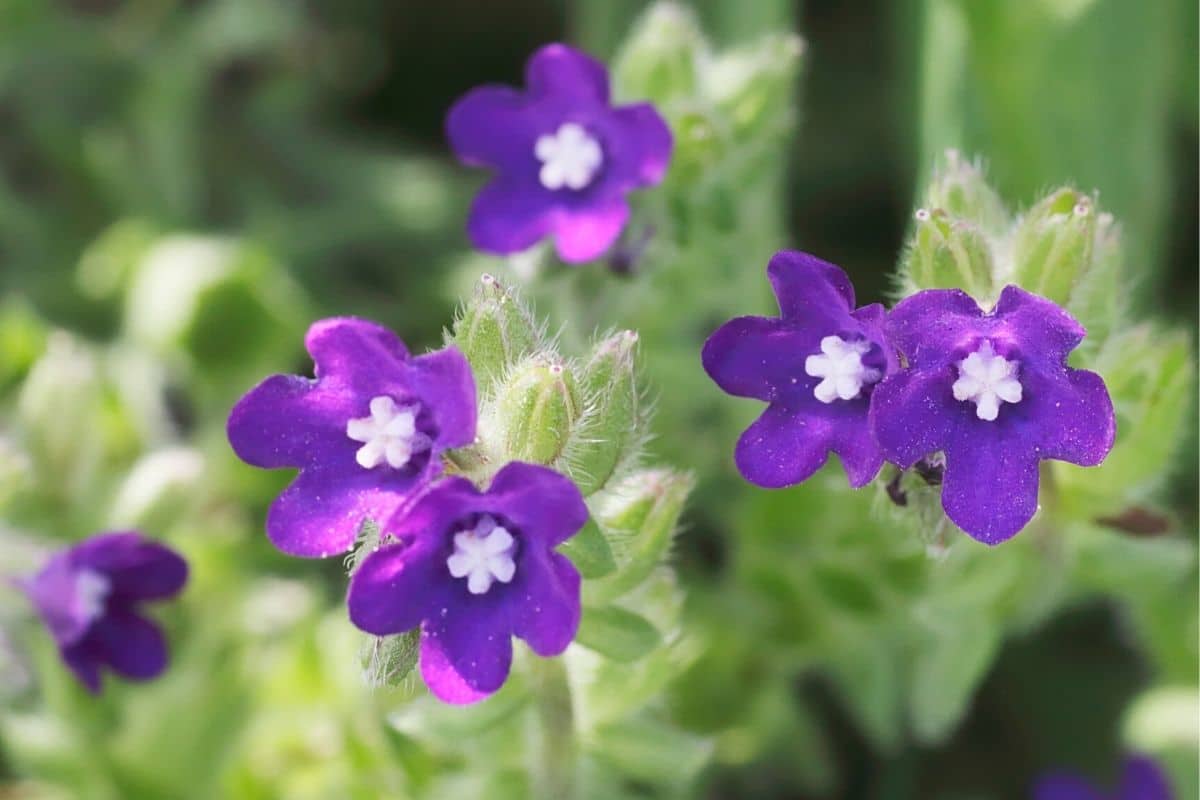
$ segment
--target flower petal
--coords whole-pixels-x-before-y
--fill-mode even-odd
[[[608,71],[601,62],[576,49],[563,44],[556,43],[541,47],[527,62],[525,75],[527,87],[531,94],[539,98],[550,96],[578,101],[588,105],[607,104],[609,97]]]
[[[974,414],[974,405],[953,399],[953,366],[941,369],[905,370],[892,374],[876,385],[870,404],[869,425],[884,457],[902,468],[909,468],[926,455],[944,449],[964,411]]]
[[[378,636],[397,634],[416,628],[426,617],[435,613],[445,604],[451,575],[444,559],[444,548],[438,547],[435,536],[417,538],[409,543],[388,544],[368,555],[352,576],[347,595],[347,603],[351,622],[360,629]]]
[[[450,146],[460,160],[468,165],[487,166],[496,168],[509,167],[527,160],[533,169],[534,149],[538,136],[536,115],[531,114],[531,101],[525,94],[513,88],[497,86],[482,86],[472,90],[454,103],[446,117],[446,132]]]
[[[473,244],[482,250],[502,255],[515,253],[527,250],[550,233],[555,219],[551,194],[533,181],[537,175],[530,176],[500,175],[487,184],[474,199],[468,216],[467,231]]]
[[[434,448],[436,452],[473,443],[476,435],[476,388],[470,364],[458,348],[451,346],[417,357],[411,361],[411,388],[435,417],[438,433]]]
[[[1145,757],[1135,757],[1127,760],[1122,777],[1118,796],[1123,800],[1171,800],[1173,796],[1166,774],[1153,760]]]
[[[354,397],[345,390],[319,385],[314,381],[299,376],[275,375],[265,380],[240,399],[231,412],[227,424],[227,436],[232,447],[240,459],[251,465],[264,468],[299,467],[324,450],[338,447],[346,437],[345,426],[353,412]]]
[[[946,460],[941,503],[949,518],[972,537],[989,545],[999,544],[1017,533],[1031,520],[1038,508],[1039,469],[1037,455],[1023,442],[1012,437],[1003,425],[986,422],[962,424],[944,448]],[[910,425],[919,425],[918,421],[908,420]]]
[[[570,479],[552,469],[522,462],[510,462],[496,474],[487,493],[491,510],[511,520],[519,530],[523,538],[542,548],[553,548],[575,534],[587,521],[589,513],[579,490]]]
[[[1082,325],[1065,310],[1052,301],[1029,292],[1014,285],[1009,285],[1003,289],[993,312],[994,316],[1010,331],[1015,339],[1027,347],[1035,346],[1040,357],[1064,364],[1068,354],[1080,344],[1086,332]]]
[[[1067,774],[1052,774],[1040,779],[1035,787],[1033,796],[1034,800],[1104,800],[1103,795],[1097,791],[1086,781],[1078,776]]]
[[[816,472],[825,462],[830,451],[835,452],[841,459],[851,486],[858,488],[869,482],[881,468],[883,459],[866,425],[867,403],[865,399],[797,408],[774,403],[743,433],[734,452],[739,471],[748,481],[766,488],[781,488],[802,482]]]
[[[788,387],[797,381],[797,391],[811,393],[817,381],[805,371],[806,359],[817,352],[820,334],[805,332],[783,320],[759,317],[740,317],[725,323],[708,338],[702,350],[702,362],[705,370],[723,391],[732,395],[770,401],[780,396],[781,387]]]
[[[629,217],[629,206],[623,197],[618,196],[603,202],[597,202],[562,211],[554,224],[555,243],[558,254],[566,263],[578,263],[588,261],[598,257],[608,250],[620,235]]]
[[[1061,460],[1084,466],[1099,465],[1112,449],[1116,434],[1116,421],[1112,401],[1103,379],[1095,373],[1082,370],[1068,370],[1065,375],[1050,378],[1039,371],[1030,370],[1022,374],[1022,404],[1030,403],[1030,415],[1037,420],[1039,435],[1036,439],[1041,457]]]
[[[932,289],[922,291],[899,302],[891,311],[885,324],[885,329],[893,345],[907,357],[910,367],[938,366],[951,360],[956,349],[966,348],[987,331],[987,326],[981,322],[983,313],[975,301],[965,292],[955,289]]]
[[[305,344],[315,363],[315,373],[318,378],[334,377],[341,383],[355,388],[359,394],[373,393],[394,376],[390,367],[409,360],[409,353],[403,342],[388,328],[372,321],[350,317],[320,319],[312,325],[306,335]]]
[[[801,251],[779,251],[771,259],[768,266],[768,276],[779,304],[783,319],[821,320],[836,323],[827,326],[826,334],[839,333],[838,326],[843,325],[855,304],[854,290],[846,273],[837,266]]]
[[[378,521],[388,519],[404,500],[407,493],[418,486],[419,473],[406,480],[397,477],[383,486],[375,470],[366,470],[356,467],[350,473],[339,467],[320,466],[305,469],[273,503],[268,513],[266,527],[268,538],[282,551],[294,556],[322,558],[346,552],[352,547],[362,521],[367,518]]]
[[[161,600],[174,596],[184,587],[188,576],[188,565],[182,557],[164,545],[146,539],[136,532],[120,532],[99,535],[80,544],[73,552],[73,561],[77,566],[90,568],[105,574],[112,582],[112,598],[116,600],[135,601]]]
[[[421,652],[421,672],[431,691],[442,700],[452,703],[470,703],[494,692],[502,686],[510,671],[512,655],[511,637],[507,606],[499,601],[496,589],[481,595],[468,595],[464,584],[460,595],[422,625]]]
[[[606,156],[620,173],[622,189],[656,184],[663,179],[669,164],[673,147],[672,132],[655,107],[648,103],[638,103],[613,109],[608,121],[609,134],[606,138]]]
[[[94,644],[85,639],[61,649],[60,653],[63,660],[89,692],[97,695],[101,689],[101,668],[102,659]]]
[[[521,559],[517,574],[517,582],[511,585],[510,590],[517,603],[512,612],[513,634],[526,641],[533,651],[544,658],[562,653],[575,637],[581,617],[581,576],[565,555],[553,552],[527,552]]]
[[[157,625],[131,611],[119,608],[110,608],[106,614],[98,620],[87,638],[103,662],[107,663],[114,671],[131,680],[146,680],[156,677],[164,671],[168,659],[166,641]]]

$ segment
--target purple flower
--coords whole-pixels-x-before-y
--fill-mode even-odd
[[[1112,447],[1115,435],[1114,409],[1103,380],[1094,373],[1067,367],[1067,356],[1083,340],[1085,332],[1078,322],[1054,303],[1013,286],[1005,287],[994,309],[985,313],[966,293],[956,290],[927,290],[901,301],[890,313],[886,326],[889,339],[907,359],[908,368],[889,376],[876,389],[871,408],[871,425],[886,458],[905,469],[936,450],[946,454],[942,501],[947,516],[971,536],[990,545],[1002,542],[1018,532],[1036,513],[1038,497],[1039,461],[1052,458],[1086,466],[1099,465]]]
[[[160,674],[168,664],[166,642],[158,627],[139,613],[140,603],[169,599],[181,591],[188,577],[187,563],[173,551],[134,532],[102,533],[53,555],[41,571],[31,578],[19,582],[55,639],[63,659],[90,692],[100,692],[102,665],[131,680],[148,680]]]
[[[1034,790],[1033,800],[1172,800],[1173,796],[1167,778],[1155,762],[1146,757],[1134,757],[1126,761],[1119,786],[1115,794],[1102,793],[1080,776],[1067,773],[1051,773],[1039,779]]]
[[[474,381],[466,358],[454,347],[413,358],[394,333],[373,322],[351,318],[331,318],[312,324],[305,344],[315,363],[316,380],[292,375],[272,375],[244,396],[232,410],[227,427],[229,441],[238,456],[249,464],[265,468],[298,467],[302,472],[271,506],[267,520],[267,535],[280,550],[296,556],[323,557],[349,550],[364,518],[383,519],[440,473],[442,451],[474,442],[476,418]]]
[[[830,451],[840,456],[852,487],[862,487],[876,475],[884,461],[867,425],[868,408],[875,385],[896,367],[895,357],[883,334],[884,309],[879,303],[855,309],[854,291],[846,274],[839,268],[805,253],[786,251],[775,254],[768,267],[768,275],[779,303],[781,318],[741,317],[726,323],[708,338],[701,357],[706,371],[725,393],[769,402],[766,411],[745,431],[736,446],[735,461],[746,480],[771,489],[804,481],[823,465]]]
[[[553,233],[560,257],[567,262],[583,262],[599,256],[616,240],[630,215],[625,195],[633,189],[658,183],[665,173],[672,150],[671,132],[654,107],[645,103],[611,107],[606,67],[587,55],[562,44],[551,44],[538,50],[526,64],[526,92],[503,86],[481,86],[467,93],[449,111],[446,126],[451,147],[463,163],[489,168],[497,173],[474,200],[467,227],[472,242],[480,249],[504,255],[524,250]]]
[[[359,628],[376,635],[391,635],[421,626],[420,668],[425,682],[439,699],[456,704],[475,702],[498,690],[508,676],[512,655],[511,635],[524,639],[534,652],[545,657],[560,654],[574,638],[580,619],[580,575],[568,559],[553,550],[585,524],[589,514],[579,491],[569,479],[550,469],[514,461],[501,469],[486,492],[480,493],[466,478],[450,477],[437,484],[405,513],[396,516],[382,529],[397,540],[369,555],[352,577],[348,595],[349,617]]]

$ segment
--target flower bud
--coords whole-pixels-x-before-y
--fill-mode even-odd
[[[626,100],[650,100],[661,104],[673,97],[692,95],[698,90],[700,61],[707,51],[707,45],[695,15],[691,10],[677,3],[656,3],[635,23],[631,34],[613,62],[613,74],[617,97]]]
[[[625,594],[645,581],[665,557],[687,497],[695,484],[691,475],[663,468],[638,471],[625,476],[608,492],[598,498],[593,514],[610,543],[619,569],[613,575],[587,583],[588,604],[606,603]]]
[[[506,287],[489,274],[484,274],[476,285],[473,295],[454,324],[453,343],[457,345],[470,362],[480,393],[486,396],[490,394],[497,381],[501,380],[509,368],[535,349],[539,338],[538,330],[528,312]]]
[[[1124,255],[1120,230],[1110,213],[1096,214],[1095,236],[1092,248],[1091,266],[1072,294],[1068,308],[1086,328],[1088,335],[1081,346],[1087,353],[1100,348],[1112,333],[1119,328],[1128,300],[1127,294],[1122,289]]]
[[[170,524],[196,495],[204,472],[204,459],[198,451],[184,447],[170,447],[144,456],[135,464],[117,492],[110,516],[111,525],[115,528],[141,528],[149,530],[162,530]]]
[[[980,230],[989,235],[1000,235],[1007,231],[1011,223],[1006,207],[1000,197],[987,182],[979,164],[964,160],[957,150],[950,149],[945,152],[942,162],[936,166],[925,195],[926,207],[945,211],[950,217],[970,221]]]
[[[919,209],[915,215],[916,225],[911,245],[906,255],[904,270],[913,290],[937,288],[961,288],[982,302],[993,298],[993,265],[988,241],[977,227],[970,222],[953,217],[941,209]]]
[[[1024,288],[1065,306],[1077,284],[1083,278],[1091,263],[1097,214],[1092,198],[1064,187],[1056,191],[1033,207],[1019,222],[1014,234],[1012,257],[1012,280]]]
[[[579,435],[573,438],[567,458],[571,475],[585,496],[591,495],[607,483],[623,459],[632,449],[638,436],[638,401],[635,377],[635,360],[638,337],[636,332],[626,330],[610,336],[597,344],[583,369],[580,384],[581,393],[588,411],[579,429]]]
[[[749,136],[782,132],[781,124],[793,115],[792,95],[800,69],[804,48],[803,40],[794,34],[769,34],[746,46],[722,53],[705,73],[705,89],[730,124],[730,131],[739,142]]]
[[[95,354],[66,332],[58,331],[50,336],[45,353],[33,366],[20,391],[17,410],[17,421],[36,470],[49,485],[62,487],[67,491],[77,488],[89,475],[104,449],[103,431],[96,421],[104,419],[102,379]]]
[[[539,354],[527,358],[515,367],[497,392],[494,410],[496,430],[501,457],[497,463],[516,460],[549,465],[562,455],[580,415],[580,404],[575,379],[571,371],[555,356]]]

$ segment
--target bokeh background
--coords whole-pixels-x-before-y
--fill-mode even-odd
[[[657,765],[609,752],[638,795],[722,798],[1021,798],[1039,771],[1061,765],[1109,780],[1131,744],[1159,744],[1182,790],[1195,796],[1195,752],[1167,734],[1195,725],[1197,460],[1194,404],[1163,438],[1175,448],[1149,452],[1153,486],[1142,495],[1168,533],[1113,533],[1093,573],[1060,576],[1058,595],[1025,607],[1047,575],[1027,566],[1037,550],[974,564],[941,595],[930,567],[893,542],[911,533],[886,529],[832,483],[769,494],[740,485],[727,461],[734,434],[751,411],[720,398],[698,369],[698,346],[721,319],[770,307],[762,269],[774,248],[797,245],[846,267],[865,301],[886,299],[925,182],[946,147],[983,160],[989,179],[1016,210],[1060,184],[1092,191],[1122,225],[1134,310],[1195,337],[1197,320],[1197,6],[1188,0],[861,0],[856,3],[700,0],[691,5],[713,48],[768,48],[764,35],[797,32],[805,41],[797,78],[764,70],[764,107],[726,149],[678,168],[673,192],[694,194],[683,169],[715,161],[704,199],[676,214],[672,265],[595,264],[583,276],[556,269],[538,276],[468,252],[462,221],[481,176],[453,163],[441,132],[444,112],[464,90],[484,82],[520,83],[523,61],[541,43],[565,39],[608,59],[618,53],[645,4],[639,0],[342,0],[4,0],[0,8],[0,425],[1,566],[16,570],[37,562],[43,549],[126,519],[159,531],[193,558],[197,577],[184,603],[165,612],[178,655],[170,676],[152,687],[120,687],[94,702],[72,686],[16,595],[0,604],[0,797],[437,797],[478,730],[444,716],[427,724],[358,686],[354,635],[339,612],[341,565],[286,560],[259,533],[264,507],[285,479],[238,466],[222,440],[221,422],[232,401],[267,372],[308,370],[299,337],[317,316],[352,313],[388,322],[415,348],[438,345],[460,297],[484,269],[521,285],[568,341],[615,324],[639,328],[661,414],[654,449],[699,480],[673,555],[689,598],[683,627],[699,632],[699,654],[667,682],[658,703],[685,734]],[[890,593],[911,584],[921,601],[962,623],[946,643],[899,633]],[[1000,587],[984,600],[959,590],[990,579]],[[671,761],[697,766],[675,782],[662,775]]]

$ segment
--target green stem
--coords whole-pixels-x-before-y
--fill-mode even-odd
[[[545,800],[572,800],[575,796],[576,741],[572,700],[565,666],[561,658],[545,658],[533,657],[530,663],[530,672],[534,685],[539,723],[535,769],[535,797]]]

